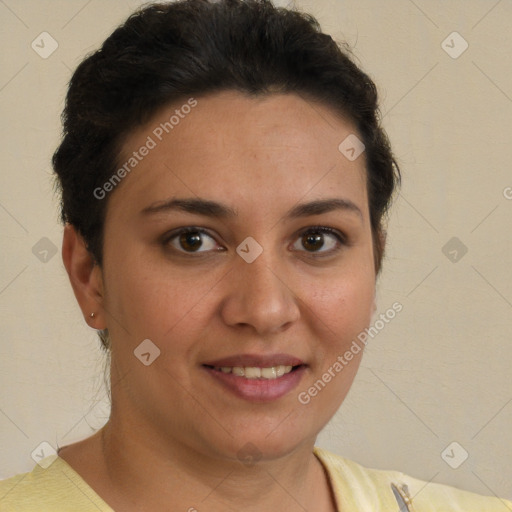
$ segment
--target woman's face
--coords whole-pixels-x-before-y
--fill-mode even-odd
[[[133,158],[127,174],[110,196],[105,225],[103,279],[103,304],[112,342],[112,416],[161,448],[180,444],[214,457],[234,458],[246,455],[273,459],[313,440],[344,400],[359,366],[362,350],[338,371],[332,370],[371,321],[375,288],[375,275],[366,183],[364,155],[348,160],[337,147],[355,128],[326,107],[290,94],[254,99],[235,92],[223,92],[191,101],[162,111],[144,127],[131,134],[125,143],[119,167]],[[186,201],[181,207],[165,203],[172,200]],[[316,394],[307,390],[320,380]],[[192,228],[191,233],[179,234],[185,228]],[[339,202],[320,206],[326,200]]]

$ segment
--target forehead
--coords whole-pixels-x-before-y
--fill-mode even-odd
[[[229,200],[237,202],[237,209],[265,207],[267,211],[290,205],[306,196],[310,200],[329,195],[350,195],[352,200],[359,202],[361,209],[366,209],[366,176],[364,154],[352,161],[346,158],[339,149],[340,142],[357,133],[352,123],[322,104],[316,103],[294,94],[275,94],[263,97],[251,97],[233,90],[219,93],[173,104],[160,110],[150,122],[131,133],[126,139],[120,158],[120,165],[134,159],[136,163],[117,188],[111,199],[112,203],[124,202],[131,208],[146,206],[148,202],[161,200],[173,196],[197,196],[225,202]],[[142,151],[145,146],[152,149]]]

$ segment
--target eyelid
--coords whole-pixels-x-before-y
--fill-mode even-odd
[[[310,232],[313,233],[317,233],[328,234],[333,236],[337,239],[338,245],[336,248],[326,251],[315,251],[311,252],[305,251],[298,251],[306,254],[306,255],[318,258],[325,257],[335,254],[339,252],[341,248],[340,246],[346,246],[350,245],[345,234],[337,229],[326,226],[320,225],[315,225],[304,228],[297,233],[297,237],[301,237]]]
[[[302,229],[297,234],[301,236],[309,232],[319,232],[331,234],[337,237],[341,241],[339,242],[347,243],[346,235],[342,232],[337,229],[328,226],[320,225],[313,225]]]
[[[165,234],[162,238],[162,242],[164,246],[170,245],[171,241],[182,234],[187,233],[198,233],[206,235],[212,239],[218,244],[216,239],[207,229],[199,227],[193,226],[187,226],[175,229]],[[218,252],[225,251],[225,248],[215,250],[203,251],[189,252],[172,247],[173,251],[181,255],[187,255],[191,256],[200,255],[204,255],[213,252]]]

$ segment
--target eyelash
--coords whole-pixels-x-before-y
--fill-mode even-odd
[[[319,258],[331,255],[341,250],[343,246],[349,245],[344,234],[332,228],[324,226],[310,226],[297,234],[297,238],[301,238],[308,234],[328,234],[333,236],[337,241],[337,247],[327,251],[305,251],[308,255]],[[171,241],[183,234],[192,233],[203,234],[215,240],[215,238],[206,230],[202,228],[190,226],[172,232],[165,236],[162,242],[165,247],[169,245]],[[186,255],[194,257],[200,257],[210,252],[223,252],[221,251],[210,251],[190,252],[174,248],[174,250],[183,255]]]
[[[311,226],[307,228],[302,230],[298,234],[297,238],[301,238],[308,234],[327,234],[333,236],[336,240],[337,244],[336,247],[327,251],[321,251],[317,252],[313,251],[303,251],[310,255],[316,258],[318,258],[330,256],[340,251],[342,247],[348,245],[347,240],[344,234],[335,229],[324,226]]]

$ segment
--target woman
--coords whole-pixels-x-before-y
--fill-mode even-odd
[[[371,470],[314,446],[316,437],[342,403],[351,386],[362,357],[361,340],[375,310],[375,285],[385,248],[384,216],[401,177],[378,119],[375,85],[309,16],[273,7],[267,0],[187,1],[150,6],[135,13],[78,67],[71,80],[64,115],[64,137],[52,160],[62,195],[63,258],[75,295],[89,325],[98,331],[111,360],[112,413],[106,425],[92,437],[59,449],[58,456],[45,459],[31,472],[0,483],[0,511],[130,511],[307,510],[323,512],[360,510],[425,511],[444,510],[505,511],[512,503],[414,479],[399,472]]]

